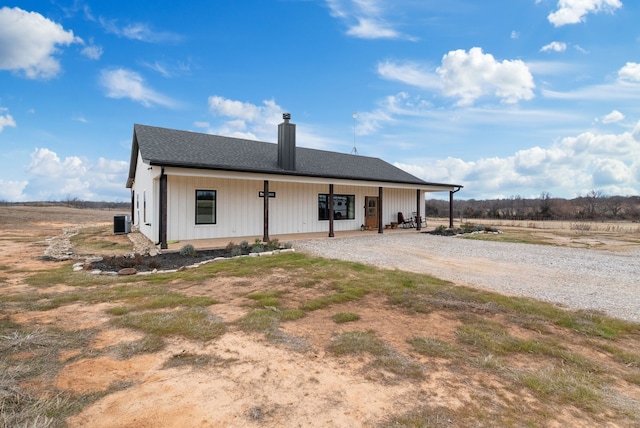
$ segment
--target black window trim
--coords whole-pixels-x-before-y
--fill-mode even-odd
[[[217,190],[211,189],[195,189],[195,225],[217,225]],[[206,192],[213,193],[213,222],[198,222],[198,192]]]

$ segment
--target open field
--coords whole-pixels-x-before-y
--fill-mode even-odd
[[[568,311],[552,304],[465,287],[423,273],[383,269],[359,263],[325,259],[300,253],[228,260],[177,273],[140,277],[98,277],[71,271],[71,262],[53,262],[42,259],[49,238],[74,225],[91,226],[75,246],[85,252],[124,252],[128,245],[124,237],[109,234],[114,212],[50,208],[0,207],[0,426],[144,427],[223,426],[227,427],[332,426],[483,427],[640,426],[640,325],[588,311]],[[550,233],[549,229],[515,226],[513,234],[506,227],[502,240],[586,248],[594,250],[634,251],[639,247],[637,232],[571,230]]]

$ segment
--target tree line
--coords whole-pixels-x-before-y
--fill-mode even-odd
[[[62,206],[81,209],[119,210],[127,212],[131,211],[131,203],[129,202],[92,201],[82,200],[76,197],[70,197],[59,201],[43,201],[21,202],[11,202],[0,200],[0,206],[20,205],[25,206]]]
[[[591,190],[586,194],[573,199],[553,198],[549,192],[542,192],[538,198],[524,198],[518,195],[503,199],[479,200],[454,200],[453,207],[453,217],[461,218],[524,220],[587,220],[596,221],[613,220],[640,221],[640,196],[608,196],[598,190]],[[449,217],[449,201],[430,199],[425,202],[425,216],[430,217]]]

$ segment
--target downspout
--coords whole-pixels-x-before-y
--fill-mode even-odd
[[[160,249],[168,249],[167,234],[167,177],[165,173],[164,167],[161,167],[160,182],[160,189],[159,200],[160,209],[159,218],[159,229]]]
[[[462,187],[460,186],[454,191],[450,191],[449,211],[450,211],[449,222],[449,228],[453,228],[453,203],[454,193],[460,191]]]

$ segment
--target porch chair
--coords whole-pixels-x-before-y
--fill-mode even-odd
[[[418,223],[421,227],[425,227],[427,226],[426,221],[426,217],[418,216],[417,217],[417,212],[412,212],[412,217],[414,225],[413,227],[417,227]]]
[[[402,212],[398,212],[397,217],[398,215],[398,226],[404,228],[412,228],[416,227],[415,224],[413,216],[409,219],[405,219]]]

